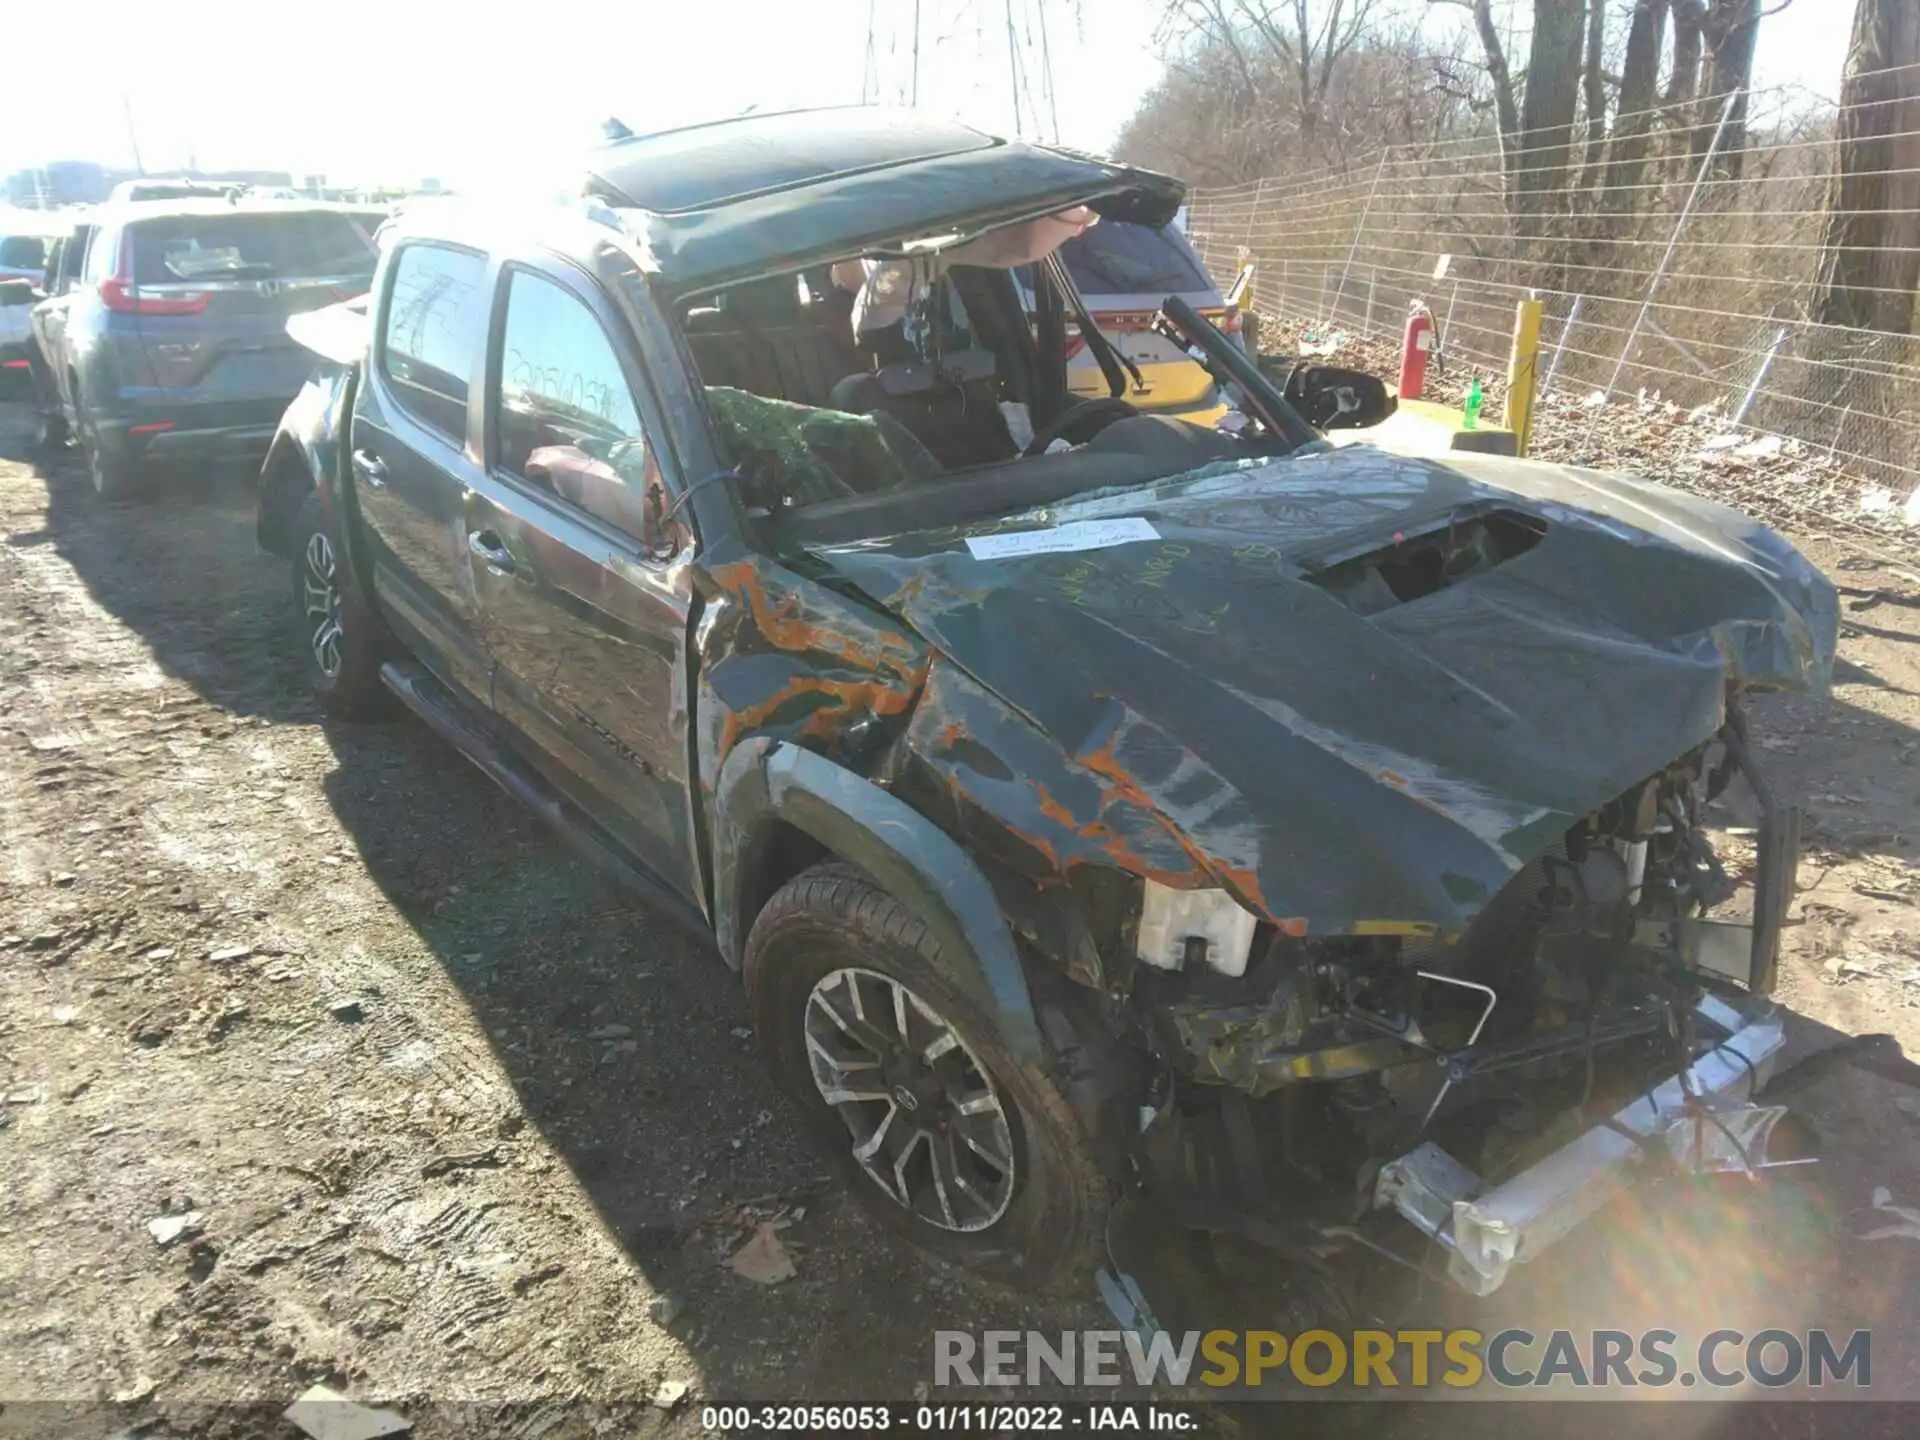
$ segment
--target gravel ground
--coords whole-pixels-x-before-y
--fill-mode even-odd
[[[123,1401],[148,1433],[261,1433],[261,1418],[203,1406],[244,1400],[278,1408],[315,1381],[403,1410],[461,1399],[415,1433],[459,1433],[462,1415],[511,1435],[569,1434],[578,1400],[634,1404],[615,1429],[691,1433],[701,1400],[906,1400],[930,1379],[933,1329],[1054,1329],[1110,1323],[1094,1301],[1036,1303],[977,1285],[898,1250],[823,1178],[759,1068],[735,981],[718,961],[611,889],[419,725],[346,726],[321,718],[291,664],[284,569],[256,551],[244,479],[182,481],[161,504],[98,507],[70,457],[46,472],[27,462],[25,411],[0,405],[0,1350],[0,1395],[12,1400]],[[1920,1203],[1920,1104],[1899,1067],[1815,1063],[1788,1083],[1829,1141],[1819,1180],[1777,1197],[1707,1206],[1643,1197],[1481,1308],[1430,1297],[1447,1319],[1595,1324],[1876,1324],[1875,1385],[1920,1396],[1910,1335],[1919,1245],[1861,1239],[1873,1186]],[[1810,852],[1782,984],[1803,1053],[1870,1031],[1919,1044],[1920,584],[1823,539],[1807,548],[1847,589],[1844,680],[1833,702],[1776,701],[1758,717],[1764,752],[1811,800]],[[774,1222],[798,1273],[775,1287],[752,1284],[723,1265],[760,1222]],[[1396,1405],[1365,1428],[1427,1433],[1432,1423]],[[676,1409],[648,1403],[668,1383],[687,1387]]]

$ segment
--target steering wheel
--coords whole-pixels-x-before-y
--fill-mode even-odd
[[[1041,455],[1054,440],[1077,435],[1079,443],[1084,443],[1116,421],[1138,415],[1140,411],[1126,400],[1115,397],[1102,397],[1069,407],[1035,435],[1022,452],[1025,458]],[[1092,426],[1083,434],[1079,433],[1085,426]]]

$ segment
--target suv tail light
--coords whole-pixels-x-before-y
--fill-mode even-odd
[[[116,275],[101,279],[98,289],[102,302],[108,310],[118,313],[145,315],[187,315],[204,313],[208,302],[208,292],[190,292],[142,293],[132,282],[121,276]]]
[[[132,235],[130,231],[123,236],[115,272],[99,281],[98,292],[107,310],[117,313],[143,315],[187,315],[204,313],[208,302],[208,292],[170,291],[158,294],[143,294],[130,277],[132,270]]]

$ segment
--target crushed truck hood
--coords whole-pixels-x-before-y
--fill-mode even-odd
[[[1629,478],[1496,457],[1425,460],[1354,448],[1211,468],[976,526],[827,548],[821,558],[916,630],[1100,782],[1156,809],[1203,868],[1250,906],[1296,933],[1348,933],[1398,923],[1460,930],[1521,865],[1543,853],[1570,825],[1720,730],[1728,683],[1822,692],[1830,682],[1838,615],[1833,587],[1778,535],[1726,508]],[[1445,587],[1364,615],[1311,578],[1339,561],[1493,511],[1516,513],[1545,532],[1530,549]],[[1039,544],[1076,546],[1115,533],[1080,523],[1121,520],[1143,540],[1038,553]],[[991,536],[999,558],[977,558],[967,543]]]

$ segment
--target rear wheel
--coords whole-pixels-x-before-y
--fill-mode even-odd
[[[56,409],[41,411],[36,441],[37,450],[46,455],[53,455],[65,449],[70,437],[65,417]]]
[[[1006,1284],[1032,1289],[1084,1283],[1103,1233],[1108,1194],[1083,1132],[1051,1078],[1015,1060],[995,1027],[946,974],[933,938],[915,915],[853,867],[832,862],[804,872],[775,895],[753,925],[745,959],[747,989],[759,1040],[776,1081],[797,1105],[816,1146],[874,1218],[928,1252]]]
[[[303,668],[314,694],[330,712],[347,719],[372,719],[391,714],[395,700],[380,679],[381,649],[378,623],[344,570],[339,531],[333,509],[317,491],[309,494],[300,508],[293,533],[292,585]]]
[[[96,495],[106,502],[118,502],[139,498],[145,491],[143,470],[126,456],[102,441],[96,425],[89,421],[76,398],[76,410],[79,415],[79,443],[86,462],[91,486]]]
[[[64,448],[70,437],[56,383],[46,367],[37,340],[30,340],[28,346],[29,371],[38,422],[36,446],[43,454],[51,455]]]

